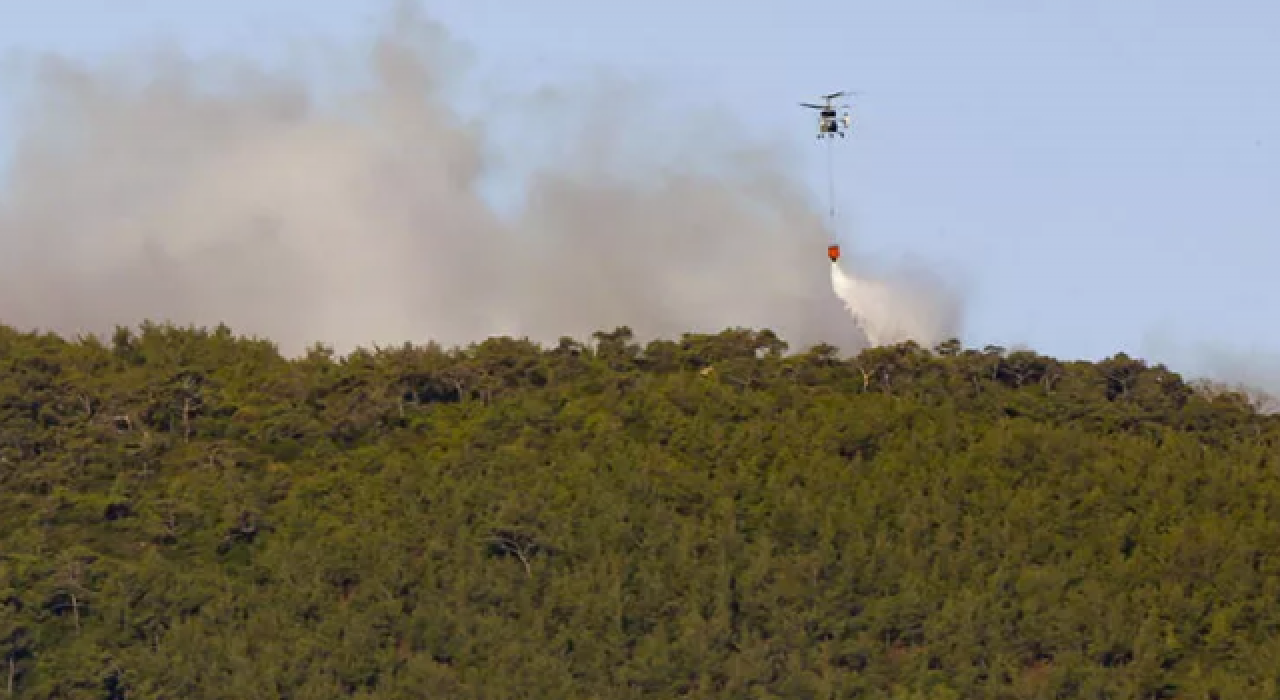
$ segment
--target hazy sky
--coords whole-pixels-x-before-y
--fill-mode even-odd
[[[854,137],[838,145],[840,236],[852,256],[863,250],[881,257],[916,257],[947,269],[968,287],[966,343],[1026,344],[1058,356],[1094,358],[1122,350],[1172,359],[1202,352],[1280,352],[1280,18],[1280,4],[1266,0],[1074,0],[1070,3],[1021,0],[781,3],[715,0],[608,3],[579,0],[428,0],[423,6],[470,46],[485,83],[520,89],[598,74],[627,76],[673,102],[717,106],[732,111],[732,124],[762,139],[788,139],[810,173],[817,200],[825,192],[825,162],[812,135],[812,114],[794,103],[837,88],[857,90]],[[279,59],[290,38],[364,36],[378,18],[378,3],[324,0],[116,1],[1,1],[0,46],[7,52],[40,50],[95,57],[148,40],[169,40],[198,53],[229,51]],[[516,143],[523,127],[520,111],[501,111]],[[11,140],[0,121],[0,146]]]

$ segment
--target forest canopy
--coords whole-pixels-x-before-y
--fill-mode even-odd
[[[1276,478],[1280,418],[1258,411],[1247,395],[1195,386],[1165,367],[1121,354],[1097,362],[1062,361],[1029,351],[906,343],[845,356],[826,344],[794,351],[772,331],[737,328],[641,343],[624,327],[547,347],[505,336],[451,349],[432,344],[365,349],[341,357],[321,345],[292,360],[267,341],[215,329],[146,324],[99,340],[0,329],[0,650],[9,697],[110,699],[531,698],[1274,698],[1280,690],[1280,479]]]

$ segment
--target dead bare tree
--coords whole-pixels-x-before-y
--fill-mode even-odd
[[[513,556],[521,562],[527,577],[532,578],[532,560],[538,553],[546,551],[546,547],[539,543],[536,537],[527,533],[504,529],[495,531],[488,539],[491,547],[497,553],[508,556]]]
[[[53,604],[54,611],[63,610],[67,608],[71,608],[77,635],[82,631],[81,611],[83,603],[83,596],[87,591],[82,583],[84,572],[84,562],[78,558],[68,561],[63,571],[62,581],[58,586],[58,594],[63,597],[65,601]]]

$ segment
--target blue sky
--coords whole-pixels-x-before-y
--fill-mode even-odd
[[[1027,0],[857,2],[698,2],[594,3],[583,0],[428,0],[423,6],[472,47],[485,78],[522,88],[607,70],[655,84],[675,100],[730,109],[744,128],[766,138],[788,138],[810,167],[817,198],[825,191],[824,164],[811,133],[812,115],[794,103],[830,89],[857,89],[855,138],[841,145],[837,166],[843,242],[851,249],[890,258],[915,256],[964,278],[969,289],[966,342],[1028,345],[1058,356],[1096,358],[1122,350],[1177,362],[1202,346],[1230,352],[1280,353],[1280,125],[1280,4],[1263,0],[1074,0],[1070,3]],[[227,50],[277,58],[289,38],[365,36],[379,19],[378,2],[285,0],[194,2],[123,0],[117,3],[47,0],[41,3],[7,3],[0,39],[3,51],[49,51],[92,57],[147,41],[175,41],[195,53]],[[0,148],[9,140],[0,122]]]

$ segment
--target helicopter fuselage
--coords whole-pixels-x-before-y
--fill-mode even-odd
[[[820,112],[819,121],[819,129],[818,138],[821,138],[828,134],[846,136],[841,128],[842,124],[836,110],[832,109],[825,109]],[[847,116],[844,121],[847,123]]]

